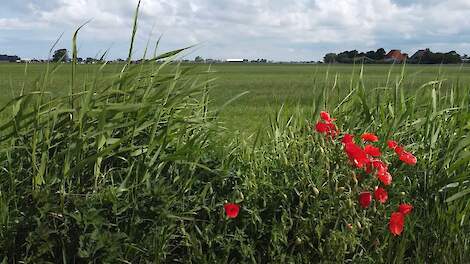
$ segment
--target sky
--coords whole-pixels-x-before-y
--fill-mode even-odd
[[[158,50],[162,52],[193,45],[197,45],[185,54],[185,58],[192,59],[196,56],[215,59],[242,58],[252,59],[261,58],[277,61],[321,60],[326,53],[355,49],[361,51],[375,50],[379,48],[396,49],[412,54],[418,49],[429,48],[435,51],[447,51],[454,50],[462,54],[470,54],[470,0],[142,0],[134,58],[141,58],[148,42],[153,49],[157,37],[162,36]],[[47,58],[54,42],[59,39],[56,48],[71,48],[72,37],[75,29],[85,22],[92,19],[78,34],[79,57],[98,57],[107,50],[109,59],[127,58],[135,8],[138,0],[0,0],[0,54],[15,54],[23,58]]]

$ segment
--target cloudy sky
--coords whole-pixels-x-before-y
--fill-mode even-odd
[[[143,0],[135,56],[140,57],[148,40],[154,41],[159,35],[163,34],[161,50],[169,50],[194,44],[199,44],[186,56],[191,59],[198,54],[206,58],[265,58],[273,60],[320,60],[324,53],[355,49],[364,51],[377,48],[398,49],[411,53],[418,49],[428,47],[437,51],[455,50],[462,54],[470,54],[470,0]],[[45,58],[56,39],[63,33],[58,47],[70,48],[73,30],[86,21],[93,19],[79,34],[79,51],[81,57],[94,57],[109,48],[109,58],[126,58],[131,29],[133,13],[138,0],[1,0],[0,15],[0,53],[16,54],[24,58]]]

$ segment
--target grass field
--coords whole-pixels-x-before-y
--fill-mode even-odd
[[[364,66],[338,65],[257,65],[217,64],[208,69],[208,65],[149,64],[131,65],[121,72],[122,65],[78,65],[74,72],[73,65],[27,65],[0,64],[0,97],[3,104],[24,92],[0,111],[0,259],[4,263],[369,263],[465,263],[470,257],[470,154],[470,70],[469,66],[414,66],[368,65]],[[219,111],[231,99],[245,91],[249,92]],[[361,138],[367,131],[376,134],[369,142]],[[328,111],[337,120],[332,120],[320,111]],[[355,135],[347,143],[347,134]],[[389,140],[397,141],[391,148]]]
[[[212,85],[211,94],[212,106],[218,107],[240,94],[245,92],[249,92],[226,107],[221,114],[221,120],[230,131],[238,130],[248,132],[253,132],[260,127],[268,126],[267,117],[276,112],[283,104],[285,112],[291,112],[298,107],[304,111],[309,111],[320,89],[325,87],[336,96],[331,96],[332,100],[343,96],[356,87],[361,69],[361,65],[307,65],[263,64],[259,65],[247,64],[216,64],[210,66],[211,73],[200,78],[217,78]],[[446,88],[470,84],[470,65],[407,65],[404,70],[404,80],[402,84],[407,95],[414,93],[418,87],[430,81],[439,80],[446,80],[441,84],[444,92]],[[31,84],[44,73],[46,65],[40,64],[0,64],[0,104],[4,104],[15,95],[19,94],[23,86],[31,90]],[[378,88],[394,86],[402,75],[403,65],[364,65],[364,85],[371,91],[371,97]],[[69,91],[71,68],[70,64],[61,66],[52,76],[52,85],[47,89],[56,95],[66,95]],[[92,80],[99,65],[78,65],[77,72],[77,79],[84,82]],[[109,76],[120,72],[123,65],[111,64],[105,67],[102,72],[102,76]],[[192,68],[194,73],[208,71],[209,65],[183,65],[183,67]]]

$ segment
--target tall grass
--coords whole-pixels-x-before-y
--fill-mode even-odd
[[[282,117],[282,111],[272,116],[271,128],[265,141],[252,149],[250,141],[235,144],[236,148],[249,150],[240,161],[240,166],[251,160],[248,171],[240,175],[248,175],[240,186],[257,186],[262,181],[268,190],[249,192],[262,201],[252,207],[263,208],[267,204],[277,203],[278,211],[290,216],[285,224],[280,216],[276,222],[283,226],[275,230],[283,234],[284,242],[280,247],[285,250],[290,242],[297,241],[296,237],[306,242],[297,247],[297,255],[289,254],[284,255],[287,259],[298,262],[319,259],[341,262],[349,260],[355,262],[397,262],[456,263],[465,262],[469,257],[469,202],[468,198],[469,178],[468,150],[469,146],[469,85],[457,85],[448,90],[441,89],[442,79],[423,84],[415,90],[416,95],[408,95],[401,83],[407,78],[404,67],[403,73],[391,87],[364,87],[364,76],[360,73],[357,79],[351,81],[351,92],[344,98],[334,98],[328,94],[335,91],[329,87],[318,87],[318,97],[311,114],[306,117],[300,110],[297,115]],[[380,139],[392,138],[406,144],[419,158],[417,167],[406,168],[395,161],[390,166],[398,168],[391,174],[396,176],[392,189],[397,193],[406,193],[403,197],[396,195],[396,199],[414,204],[416,209],[412,222],[403,237],[395,239],[386,232],[387,218],[374,222],[374,214],[358,212],[349,204],[357,202],[352,190],[357,188],[350,171],[342,171],[341,166],[346,162],[337,151],[330,152],[321,138],[310,130],[304,131],[322,108],[334,110],[333,114],[341,125],[340,130],[351,133],[360,134],[367,131],[377,131]],[[353,223],[359,220],[358,229],[352,238],[347,231],[336,237],[335,232],[347,223]],[[322,236],[311,238],[312,234],[325,226],[329,226]],[[320,199],[315,197],[313,187],[320,191]],[[243,190],[245,194],[250,190]]]
[[[314,82],[315,99],[309,114],[300,110],[289,116],[281,109],[270,118],[270,129],[247,137],[229,137],[222,132],[216,119],[218,112],[210,110],[208,94],[213,83],[210,71],[197,74],[172,62],[184,49],[157,55],[140,65],[131,64],[132,44],[127,62],[120,73],[107,77],[102,74],[105,64],[85,80],[76,80],[75,65],[71,73],[69,95],[56,97],[48,93],[55,71],[62,65],[50,64],[43,75],[33,82],[34,92],[23,93],[2,108],[0,131],[0,259],[5,263],[35,263],[42,262],[65,263],[87,262],[160,263],[168,262],[225,263],[261,262],[288,263],[334,262],[373,263],[379,262],[462,263],[470,259],[469,144],[469,84],[456,82],[449,88],[441,87],[445,80],[438,76],[435,81],[419,84],[412,95],[404,84],[407,77],[405,67],[397,80],[390,77],[385,87],[367,87],[362,71],[352,79],[345,97],[336,88]],[[376,131],[381,139],[392,138],[405,144],[419,159],[416,167],[404,167],[396,160],[392,160],[394,179],[392,199],[410,202],[416,207],[401,237],[392,237],[387,230],[387,220],[383,217],[394,205],[375,205],[369,210],[359,209],[354,194],[361,186],[346,167],[340,144],[334,145],[312,131],[311,126],[319,112],[327,109],[337,118],[341,131],[359,134],[366,131]],[[222,205],[227,201],[239,203],[243,207],[237,219],[226,219]],[[78,54],[73,47],[74,66]],[[137,9],[132,42],[136,33]]]

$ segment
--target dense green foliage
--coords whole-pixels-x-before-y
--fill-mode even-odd
[[[54,52],[52,59],[55,62],[65,62],[69,61],[68,53],[67,49],[59,49],[55,51]]]
[[[376,51],[360,52],[356,50],[346,51],[337,54],[335,53],[328,53],[323,57],[323,62],[328,63],[360,63],[364,64],[371,63],[388,63],[385,59],[387,53],[382,47]],[[453,64],[462,63],[463,59],[467,58],[467,55],[462,56],[455,51],[450,51],[445,53],[439,52],[432,52],[429,48],[424,50],[419,50],[414,54],[408,58],[408,54],[406,54],[407,59],[406,62],[410,64]],[[393,59],[392,61],[388,62],[389,63],[393,63]],[[399,62],[401,63],[401,59]]]
[[[456,51],[452,51],[444,53],[438,52],[433,52],[429,49],[424,49],[426,50],[419,51],[411,61],[414,63],[425,64],[438,64],[461,63],[462,61],[461,57]]]

